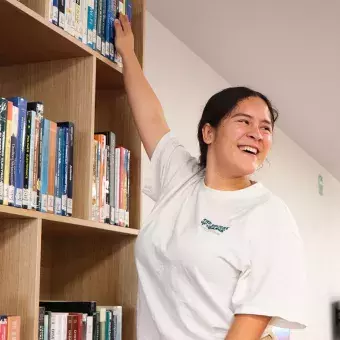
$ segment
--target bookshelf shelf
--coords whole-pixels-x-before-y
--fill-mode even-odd
[[[7,206],[0,205],[0,219],[38,219],[42,221],[42,227],[55,235],[62,234],[90,234],[103,232],[106,233],[117,233],[123,235],[137,236],[139,232],[139,229],[121,227],[88,220],[71,217],[54,215],[55,214],[41,213],[41,212],[23,209]]]
[[[40,101],[44,103],[44,117],[55,122],[66,121],[74,123],[73,185],[73,217],[68,217],[0,205],[0,314],[12,314],[21,316],[21,340],[38,339],[39,299],[82,300],[95,300],[101,305],[121,305],[123,309],[123,340],[136,340],[137,276],[134,259],[134,247],[140,224],[141,168],[141,142],[131,114],[123,84],[122,68],[48,21],[49,0],[0,0],[0,97],[22,96],[31,101]],[[97,132],[110,130],[116,133],[116,146],[123,146],[131,151],[130,168],[130,191],[129,204],[130,227],[126,228],[92,221],[93,135]],[[135,51],[139,61],[143,65],[144,22],[145,0],[132,0],[132,27],[135,39]]]

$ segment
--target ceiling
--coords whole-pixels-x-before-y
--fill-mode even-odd
[[[278,126],[289,136],[338,179],[340,180],[340,114],[340,1],[290,0],[286,1],[264,0],[252,1],[236,0],[232,1],[226,0],[147,0],[147,10],[191,49],[220,74],[232,85],[243,85],[250,86],[268,95],[280,112]]]

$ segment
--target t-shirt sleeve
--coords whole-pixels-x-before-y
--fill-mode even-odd
[[[304,251],[304,247],[295,222],[287,207],[280,203],[278,207],[267,206],[269,210],[257,212],[263,217],[253,215],[254,223],[252,227],[252,236],[249,240],[249,265],[240,275],[233,297],[234,314],[251,314],[264,315],[272,317],[270,325],[290,329],[300,329],[306,327],[306,306],[305,302],[306,278]],[[265,227],[258,225],[260,220],[266,223]]]
[[[197,159],[191,156],[190,154],[179,142],[171,131],[164,135],[158,143],[151,157],[151,175],[146,181],[143,192],[152,199],[156,201],[165,193],[175,188],[185,181],[199,170]]]

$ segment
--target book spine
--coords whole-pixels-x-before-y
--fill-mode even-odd
[[[112,339],[111,327],[112,321],[112,311],[108,310],[106,310],[106,314],[105,331],[105,339]]]
[[[58,26],[59,18],[59,17],[58,0],[51,0],[52,2],[52,23],[57,26]]]
[[[5,315],[0,315],[0,340],[7,340],[8,320],[8,317]]]
[[[110,223],[110,146],[108,145],[109,137],[108,135],[106,138],[107,141],[106,148],[105,154],[106,153],[105,173],[105,223]]]
[[[102,44],[102,29],[103,11],[103,0],[97,0],[97,35],[96,48],[98,52],[101,52]]]
[[[109,223],[109,204],[108,183],[108,170],[107,172],[109,148],[107,145],[104,145],[103,169],[103,173],[102,184],[103,188],[102,189],[103,212],[103,222],[105,222]]]
[[[93,221],[97,221],[97,155],[98,141],[94,139],[93,142],[93,147],[92,166],[93,164],[92,173],[92,219]]]
[[[93,316],[87,316],[86,325],[86,336],[84,340],[93,340]],[[110,336],[108,339],[111,340]]]
[[[125,11],[125,9],[124,0],[117,0],[117,15],[119,15],[119,13],[126,14]],[[115,57],[115,61],[118,65],[118,66],[122,67],[122,59],[118,52],[116,50]]]
[[[58,26],[63,29],[65,29],[65,0],[58,0]]]
[[[70,28],[71,32],[70,34],[73,36],[75,36],[75,20],[76,12],[75,14],[76,8],[76,0],[71,0],[71,30]]]
[[[44,340],[44,320],[45,308],[43,307],[39,307],[39,320],[38,335],[38,339],[40,340]]]
[[[102,2],[102,14],[101,31],[101,40],[102,44],[101,49],[101,54],[105,56],[106,44],[105,34],[106,30],[105,29],[107,13],[107,0],[101,0]]]
[[[56,154],[57,124],[54,122],[50,121],[50,126],[49,153],[49,157],[48,178],[48,198],[47,211],[50,213],[54,213],[54,198],[55,200],[54,193],[55,168],[56,164]]]
[[[91,48],[93,48],[93,35],[94,17],[94,0],[88,0],[88,8],[87,17],[88,21],[87,40],[87,45]]]
[[[22,98],[18,97],[16,98],[18,109],[18,130],[16,152],[16,158],[15,189],[15,200],[14,205],[17,207],[22,208],[23,192],[24,167],[25,161],[24,163],[25,147],[26,121],[27,119],[27,101]]]
[[[25,147],[24,162],[24,173],[23,192],[23,196],[22,207],[28,210],[31,200],[29,188],[30,166],[31,144],[32,122],[33,118],[34,120],[33,113],[35,111],[28,111],[27,113],[26,124]]]
[[[130,164],[130,160],[131,154],[130,150],[127,150],[127,180],[126,203],[125,222],[125,226],[128,227],[130,226],[129,217],[130,203],[130,168],[131,168]]]
[[[6,141],[6,127],[7,123],[8,107],[8,101],[4,98],[0,98],[0,204],[3,204],[4,198],[4,177],[5,163]]]
[[[41,119],[37,113],[36,112],[35,121],[34,138],[33,147],[34,151],[33,160],[32,183],[31,202],[32,209],[36,210],[37,208],[37,193],[38,175],[38,171],[40,160],[40,135]]]
[[[119,191],[119,224],[120,226],[124,226],[124,222],[123,224],[124,218],[124,193],[125,173],[125,149],[122,147],[120,147],[120,166],[119,170],[120,174]]]
[[[15,200],[15,186],[16,164],[16,154],[18,130],[18,118],[19,114],[18,107],[13,104],[12,125],[11,141],[10,158],[9,180],[8,202],[9,207],[10,206],[14,206]]]
[[[82,12],[82,42],[85,44],[87,44],[87,37],[88,31],[87,33],[88,27],[88,1],[90,0],[81,0]]]
[[[131,25],[132,22],[132,14],[133,16],[132,7],[132,0],[125,0],[127,5],[126,6],[126,12],[128,19]]]
[[[82,20],[81,13],[81,0],[74,0],[75,2],[75,16],[74,14],[75,20],[74,26],[75,28],[75,38],[76,38],[81,41],[82,39],[82,31],[81,18]]]
[[[69,33],[70,35],[74,36],[74,25],[73,20],[74,0],[64,0],[65,2],[65,31]]]
[[[63,135],[63,128],[59,127],[57,127],[57,147],[56,162],[55,183],[55,201],[54,212],[57,216],[62,214],[62,201],[61,188],[60,181],[61,183],[62,162],[62,157]]]
[[[69,127],[69,137],[68,154],[68,158],[67,179],[67,216],[72,216],[73,214],[73,163],[74,141],[74,124],[70,122]]]
[[[35,149],[36,127],[37,123],[37,119],[36,112],[32,110],[31,112],[30,110],[31,116],[31,123],[30,142],[30,146],[29,165],[29,169],[28,190],[28,194],[29,200],[28,205],[28,209],[35,209],[35,207],[33,207],[33,202],[36,196],[34,196],[33,185],[34,169]]]
[[[98,0],[94,0],[94,9],[93,26],[93,42],[92,47],[95,51],[96,50],[97,40],[97,25],[98,7]]]
[[[122,340],[122,306],[114,306],[113,309],[113,315],[115,316],[116,322],[116,330],[114,339],[117,340]]]
[[[111,22],[113,13],[112,7],[113,5],[113,0],[106,0],[106,10],[105,29],[105,51],[104,55],[108,58],[109,58],[110,52],[110,47],[109,43],[110,35]]]
[[[117,14],[117,0],[111,0],[112,11],[109,26],[109,59],[112,61],[114,61],[115,49],[115,36],[114,19],[116,18]]]
[[[118,146],[115,150],[115,214],[114,223],[117,225],[119,225],[119,209],[120,207],[119,202],[119,198],[120,176],[120,170],[119,172],[120,166],[120,149]]]
[[[42,133],[42,138],[41,161],[41,190],[40,211],[47,212],[48,202],[48,180],[49,158],[49,144],[50,126],[50,122],[47,118],[43,118]]]
[[[61,185],[62,190],[61,195],[62,193],[62,216],[66,216],[67,214],[67,186],[68,180],[67,182],[68,172],[68,165],[69,155],[68,157],[69,149],[69,128],[67,127],[63,127],[64,133],[64,138],[63,149],[62,156],[63,154],[62,163],[62,187]]]
[[[114,224],[115,209],[115,199],[114,201],[115,193],[115,156],[116,138],[115,134],[113,132],[109,132],[108,134],[109,146],[109,160],[108,164],[109,180],[109,208],[110,206],[109,222],[110,224]]]
[[[48,3],[49,1],[49,7],[48,20],[49,22],[53,23],[53,0],[49,0]]]
[[[58,10],[59,12],[58,25],[60,28],[65,29],[65,0],[58,0]]]
[[[98,140],[97,151],[97,155],[96,174],[96,204],[97,208],[96,213],[96,220],[99,221],[100,221],[100,179],[101,161],[101,149],[99,141]]]
[[[11,316],[8,316],[8,323],[7,336],[7,340],[15,340],[20,339],[21,318],[20,316],[13,315],[9,315]]]
[[[10,167],[10,158],[11,144],[12,122],[13,108],[13,104],[10,100],[7,103],[7,115],[6,128],[5,149],[4,171],[4,195],[3,204],[8,206],[9,179]]]

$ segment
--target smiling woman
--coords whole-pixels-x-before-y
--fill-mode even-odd
[[[144,75],[133,50],[133,36],[126,16],[122,16],[115,22],[117,51],[122,55],[124,81],[135,122],[152,166],[152,182],[145,191],[155,202],[155,207],[145,221],[136,241],[136,260],[139,282],[139,292],[137,332],[138,340],[257,340],[269,334],[264,331],[269,324],[288,329],[305,327],[304,299],[305,285],[303,246],[296,223],[285,203],[261,184],[251,181],[250,177],[264,161],[271,147],[273,130],[277,115],[269,100],[262,94],[245,87],[228,88],[217,93],[208,100],[198,127],[198,138],[201,154],[199,161],[190,155],[171,132],[165,119],[161,105]]]

